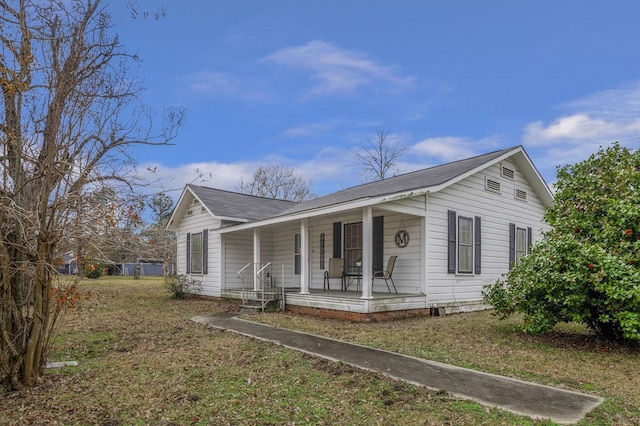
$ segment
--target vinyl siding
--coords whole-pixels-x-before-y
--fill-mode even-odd
[[[421,218],[404,214],[392,213],[385,212],[384,217],[384,268],[390,255],[398,255],[393,273],[393,279],[399,293],[418,293],[422,292],[421,253],[422,242],[421,229]],[[398,247],[395,243],[395,234],[403,228],[409,235],[409,244],[405,247]],[[387,288],[383,279],[375,279],[374,284],[373,291],[382,292],[387,292]]]
[[[271,260],[273,264],[278,270],[276,276],[281,276],[281,265],[284,265],[284,277],[280,278],[285,287],[291,288],[300,286],[295,283],[294,268],[294,235],[300,232],[300,227],[298,222],[296,222],[277,227],[271,231],[272,243]]]
[[[422,269],[420,264],[422,243],[421,218],[404,214],[392,213],[384,211],[374,211],[374,216],[384,216],[384,229],[383,256],[385,268],[389,256],[398,255],[393,275],[398,292],[415,293],[420,293],[422,288]],[[310,223],[311,241],[311,283],[310,288],[322,289],[324,280],[324,273],[328,266],[329,259],[332,255],[333,233],[333,222],[340,221],[342,225],[353,223],[362,222],[362,216],[357,214],[352,214],[339,218],[316,220]],[[395,245],[395,235],[401,228],[407,231],[410,236],[409,244],[401,249]],[[384,280],[374,280],[374,292],[388,292]],[[324,259],[325,269],[320,268],[321,261],[320,256],[321,251],[320,244],[322,232],[325,234],[325,242]],[[274,262],[280,263],[279,259],[292,263],[292,248],[290,248],[288,258],[274,258]],[[339,284],[338,280],[333,280],[332,284],[336,289]],[[274,255],[279,251],[275,249],[275,239],[274,242]],[[289,232],[300,232],[294,229]],[[291,235],[290,240],[292,245],[293,238]],[[424,207],[424,201],[420,205]]]
[[[516,173],[514,180],[501,176],[501,164],[495,164],[439,192],[389,201],[373,207],[373,217],[384,216],[383,262],[385,266],[390,255],[398,256],[393,275],[398,292],[416,294],[426,293],[426,301],[430,306],[481,301],[482,286],[492,283],[509,269],[509,222],[521,227],[531,227],[534,241],[541,238],[541,230],[549,228],[542,222],[544,207],[515,165],[504,161],[504,164]],[[222,289],[241,289],[241,281],[237,276],[238,271],[253,260],[253,229],[220,234],[209,231],[208,275],[193,275],[202,281],[204,295],[220,296]],[[482,274],[447,274],[447,210],[453,210],[460,216],[482,218]],[[362,222],[362,209],[310,218],[308,225],[310,246],[309,255],[310,289],[322,289],[324,273],[333,254],[333,224],[340,221],[343,238],[345,224]],[[299,287],[299,277],[294,275],[294,235],[301,232],[300,220],[260,228],[261,263],[272,262],[278,269],[279,283],[289,287]],[[188,209],[193,213],[181,217],[178,230],[178,272],[184,274],[186,267],[186,233],[219,228],[223,224],[198,206],[190,204]],[[404,229],[410,237],[407,247],[398,247],[395,243],[395,234]],[[485,190],[486,178],[500,184],[500,193]],[[384,280],[375,280],[374,292],[388,292]],[[527,202],[515,198],[516,189],[527,193]],[[324,270],[321,266],[321,234],[324,234]],[[252,285],[253,279],[249,273],[247,285]],[[338,288],[338,280],[332,282],[332,288]],[[280,265],[284,265],[284,273],[280,274]]]
[[[237,275],[240,270],[246,265],[253,262],[253,231],[245,231],[236,233],[224,234],[224,251],[223,255],[224,259],[224,277],[225,281],[223,287],[226,289],[238,289],[242,288],[242,282]],[[253,287],[253,273],[249,270],[246,276],[245,286]]]
[[[205,229],[214,229],[219,228],[221,224],[220,220],[214,218],[199,204],[195,204],[192,199],[187,211],[191,211],[191,214],[185,214],[179,224],[177,232],[177,268],[178,274],[186,274],[186,239],[187,233],[196,233],[201,232]],[[206,275],[200,274],[191,274],[191,277],[201,282],[202,286],[201,295],[220,296],[221,270],[220,252],[221,253],[220,235],[215,233],[209,232],[208,237],[208,272]]]
[[[514,164],[504,163],[515,172],[515,180],[506,179],[500,175],[500,165],[496,164],[440,192],[430,195],[428,200],[427,237],[427,246],[429,263],[427,267],[428,291],[428,302],[434,304],[443,303],[477,301],[481,300],[481,292],[484,285],[493,283],[504,273],[508,272],[509,252],[509,223],[515,223],[519,226],[532,228],[534,241],[540,238],[542,229],[549,228],[542,221],[545,209],[522,176]],[[447,274],[447,210],[455,210],[458,216],[474,217],[479,216],[482,221],[482,273],[478,275],[454,274]],[[501,194],[485,190],[485,177],[501,183]],[[526,191],[529,199],[525,202],[515,199],[515,188]]]

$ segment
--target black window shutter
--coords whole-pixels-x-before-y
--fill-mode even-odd
[[[186,239],[186,272],[188,275],[191,271],[191,248],[190,244],[191,240],[191,234],[187,232]]]
[[[341,239],[342,226],[341,222],[333,222],[333,258],[342,258],[342,247],[341,243],[342,237]]]
[[[208,274],[208,229],[204,229],[203,231],[202,238],[202,255],[203,259],[202,266],[202,270],[204,275]]]
[[[448,273],[455,273],[456,271],[456,231],[456,212],[449,210],[448,215]]]
[[[475,249],[474,252],[474,270],[475,274],[481,274],[481,218],[477,216],[475,217],[474,242]]]
[[[511,270],[515,264],[515,241],[516,227],[514,223],[510,223],[509,226],[509,270]]]
[[[527,229],[527,254],[529,253],[532,243],[532,229],[533,228],[529,227]]]
[[[372,237],[373,251],[373,262],[372,266],[374,271],[380,271],[384,270],[384,225],[384,216],[373,217],[373,233]]]

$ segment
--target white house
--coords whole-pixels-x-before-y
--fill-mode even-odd
[[[526,253],[531,242],[541,237],[545,209],[553,204],[553,195],[522,146],[518,146],[353,187],[300,203],[258,197],[194,185],[186,186],[170,219],[168,229],[177,232],[177,273],[189,275],[203,283],[202,294],[217,297],[240,298],[249,291],[259,291],[269,284],[282,289],[287,308],[295,311],[358,320],[462,311],[483,308],[481,291],[484,285],[493,283]],[[330,280],[330,290],[325,287],[325,275],[332,259],[341,259],[346,280]],[[374,278],[374,272],[384,270],[391,255],[397,259],[392,272],[392,282]]]

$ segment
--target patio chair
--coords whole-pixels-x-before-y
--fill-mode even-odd
[[[329,258],[329,269],[325,271],[324,276],[324,281],[323,290],[330,290],[330,279],[341,279],[341,290],[344,290],[345,286],[344,267],[344,259],[340,258]]]
[[[388,280],[390,280],[394,289],[396,294],[398,293],[394,282],[392,278],[392,275],[397,256],[390,256],[388,260],[386,269],[383,271],[377,271],[373,273],[372,284],[377,279],[384,279],[387,286],[389,292],[391,292],[390,288],[388,284]]]

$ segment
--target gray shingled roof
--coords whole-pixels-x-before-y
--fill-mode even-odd
[[[214,215],[221,217],[255,220],[260,220],[279,215],[297,203],[285,200],[272,199],[211,188],[189,184],[189,188]]]
[[[517,146],[449,163],[428,168],[374,182],[356,186],[310,200],[298,203],[289,201],[266,198],[189,184],[188,186],[207,207],[215,215],[220,217],[241,218],[251,221],[264,219],[321,208],[348,202],[398,193],[434,187],[444,184],[455,178],[473,170],[518,148]]]
[[[503,155],[520,147],[518,146],[509,148],[449,163],[428,168],[374,182],[369,183],[345,189],[337,192],[299,203],[282,212],[283,215],[305,211],[357,200],[437,186],[447,182]]]

